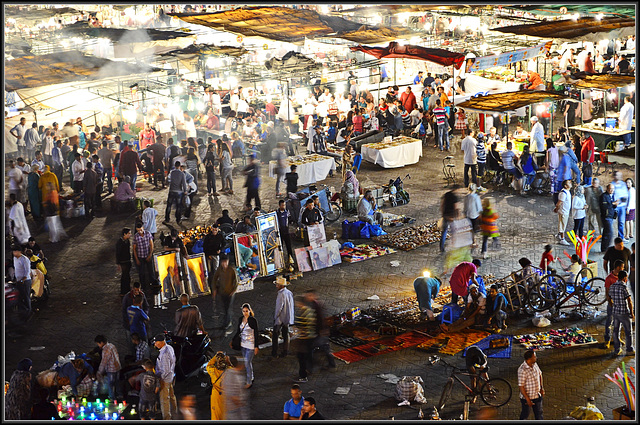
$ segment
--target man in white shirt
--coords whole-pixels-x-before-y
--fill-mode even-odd
[[[632,122],[634,114],[634,106],[631,102],[630,96],[626,96],[624,99],[624,106],[620,109],[619,124],[619,128],[622,130],[632,130]],[[633,133],[630,133],[623,135],[624,144],[626,148],[631,144]]]
[[[471,179],[473,183],[477,185],[477,153],[476,149],[477,141],[475,138],[476,133],[475,130],[471,130],[468,136],[463,139],[461,143],[461,149],[464,153],[464,186],[467,187],[469,186],[469,170],[471,170]]]
[[[565,240],[565,231],[568,221],[572,202],[570,189],[571,191],[572,181],[566,179],[563,183],[563,187],[558,196],[558,202],[554,210],[558,215],[558,233],[556,237],[561,245],[570,245],[570,243]]]
[[[21,185],[23,181],[23,176],[22,171],[18,168],[13,160],[9,160],[9,169],[7,173],[7,177],[9,178],[9,194],[15,194],[16,199],[21,199]]]
[[[532,116],[530,120],[532,126],[530,136],[530,152],[535,153],[539,153],[540,155],[544,155],[546,149],[544,135],[544,127],[539,121],[538,116]]]
[[[17,138],[18,154],[21,157],[26,158],[27,156],[26,143],[24,139],[24,136],[27,130],[26,123],[26,118],[22,117],[20,120],[19,124],[15,125],[10,131],[11,135]]]
[[[76,194],[81,193],[83,188],[83,181],[85,169],[85,163],[82,159],[81,153],[75,153],[74,157],[75,159],[72,165],[73,181],[73,189]]]
[[[37,124],[34,122],[30,128],[26,130],[23,137],[26,147],[27,157],[24,159],[28,162],[33,161],[35,157],[36,145],[41,142],[37,129]],[[39,169],[44,170],[44,166]]]
[[[31,166],[27,163],[26,163],[22,157],[17,158],[16,168],[22,172],[22,178],[20,193],[21,196],[16,199],[21,202],[21,203],[27,205],[28,201],[27,193],[28,175],[31,171]]]
[[[538,420],[543,420],[543,415],[542,402],[545,392],[543,384],[542,373],[536,362],[537,360],[534,350],[527,350],[524,355],[524,361],[518,370],[518,385],[520,392],[520,397],[522,408],[520,420],[526,420],[530,414],[530,410],[533,410],[535,419]]]
[[[162,141],[168,145],[168,139],[172,137],[172,131],[173,123],[169,118],[165,118],[165,114],[161,112],[158,114],[158,118],[155,124],[160,135],[162,139]]]

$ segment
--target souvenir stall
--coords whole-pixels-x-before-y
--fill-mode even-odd
[[[396,168],[417,163],[422,155],[422,140],[403,136],[395,137],[387,136],[382,142],[366,144],[362,145],[361,150],[362,158],[367,161],[381,166],[384,168]]]

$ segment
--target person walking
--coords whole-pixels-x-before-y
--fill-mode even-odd
[[[28,358],[24,358],[18,364],[16,370],[12,373],[7,391],[5,395],[5,420],[26,420],[31,418],[31,410],[32,404],[31,400],[32,394],[32,385],[33,377],[31,372],[32,366],[32,360]]]
[[[273,150],[272,155],[276,162],[276,185],[275,189],[276,193],[276,197],[284,196],[287,193],[280,193],[280,184],[284,181],[285,175],[287,171],[287,157],[285,149],[285,143],[279,142],[276,149]]]
[[[218,351],[207,364],[206,369],[210,377],[212,385],[210,400],[211,420],[224,420],[224,400],[222,392],[222,379],[230,365],[224,352]]]
[[[536,420],[543,420],[543,407],[542,403],[545,392],[542,377],[542,373],[537,363],[537,358],[534,350],[527,350],[524,354],[524,361],[518,369],[518,384],[520,392],[520,399],[522,407],[520,416],[520,420],[526,420],[530,414],[530,410],[533,410],[534,416]]]
[[[127,313],[129,328],[129,332],[132,334],[136,334],[144,341],[148,340],[147,328],[149,327],[149,316],[142,308],[143,300],[145,300],[141,293],[133,297],[133,304],[127,308]]]
[[[286,209],[286,203],[284,199],[280,199],[279,202],[279,206],[276,212],[280,237],[283,246],[285,246],[287,250],[285,257],[285,265],[287,269],[292,262],[295,262],[295,254],[292,248],[291,236],[289,230],[289,222],[292,214]],[[282,249],[284,255],[284,248],[283,250]]]
[[[86,218],[91,218],[95,217],[95,201],[97,192],[98,176],[93,169],[93,163],[87,163],[82,183],[84,194],[84,209]]]
[[[113,151],[109,146],[109,142],[107,140],[103,140],[102,144],[102,148],[97,151],[97,154],[102,165],[104,169],[104,179],[107,185],[108,194],[113,194],[113,161],[115,155]]]
[[[257,321],[254,316],[254,312],[251,308],[250,304],[246,303],[242,305],[242,316],[239,318],[236,332],[233,338],[240,337],[241,343],[241,352],[244,360],[246,372],[246,383],[245,388],[247,389],[251,388],[254,380],[253,365],[252,366],[253,357],[258,354],[259,349],[257,343],[258,330],[259,330]]]
[[[176,310],[174,318],[176,325],[174,331],[174,335],[181,338],[191,338],[196,336],[199,330],[203,334],[207,334],[201,314],[198,305],[190,305],[190,298],[188,294],[184,293],[180,296],[181,307]]]
[[[299,367],[298,376],[294,381],[302,383],[309,381],[307,377],[312,368],[312,356],[313,342],[317,335],[316,318],[314,309],[307,305],[303,295],[297,295],[295,298],[296,315],[294,323],[298,331],[298,337],[296,340],[296,353]]]
[[[260,176],[260,166],[255,154],[254,153],[251,157],[250,163],[244,168],[243,173],[246,177],[245,186],[247,189],[247,193],[245,202],[246,210],[250,211],[252,210],[251,201],[255,199],[255,205],[257,208],[261,208],[261,204],[259,196]]]
[[[112,343],[109,343],[104,335],[97,335],[94,340],[96,344],[101,351],[101,361],[97,373],[98,380],[106,379],[106,383],[108,388],[109,399],[114,400],[116,397],[116,389],[118,373],[121,369],[121,365],[117,349]]]
[[[609,290],[612,285],[617,282],[619,278],[618,276],[620,271],[624,270],[624,262],[621,260],[616,260],[605,280],[605,296],[607,300],[607,304],[604,336],[603,349],[609,349],[611,344],[611,327],[613,323],[613,304],[611,299],[609,296]]]
[[[10,193],[9,197],[9,201],[5,202],[5,206],[9,211],[9,227],[10,233],[16,240],[19,244],[26,244],[31,235],[25,215],[25,210],[23,204],[19,202],[15,193]]]
[[[631,178],[627,178],[625,181],[629,192],[628,203],[625,219],[625,231],[624,240],[628,242],[630,238],[635,238],[635,220],[636,198],[636,190],[634,180]]]
[[[293,294],[287,287],[289,283],[284,276],[278,276],[274,282],[278,291],[275,304],[274,327],[272,337],[272,348],[271,357],[276,358],[278,354],[279,338],[282,333],[283,345],[280,357],[287,357],[289,350],[289,326],[294,324],[294,320],[295,316]]]
[[[594,177],[590,186],[585,187],[584,194],[587,207],[586,212],[586,231],[593,230],[597,234],[601,234],[603,226],[600,207],[600,200],[603,190],[597,177]]]
[[[143,224],[143,228],[151,234],[152,238],[155,238],[155,234],[157,230],[156,218],[158,214],[157,210],[151,207],[151,202],[148,200],[143,200],[143,210],[141,218]]]
[[[223,194],[233,195],[233,172],[234,166],[231,158],[231,154],[229,150],[228,145],[223,143],[221,147],[221,162],[220,166],[221,168],[222,190]]]
[[[138,170],[143,173],[144,167],[137,152],[133,149],[134,145],[132,140],[129,140],[128,144],[128,148],[121,152],[118,166],[119,172],[122,177],[129,176],[131,180],[131,187],[133,191],[136,191],[136,185]]]
[[[224,399],[224,420],[249,420],[248,407],[248,392],[245,385],[243,385],[243,375],[242,366],[239,362],[236,356],[229,356],[227,360],[229,365],[226,370],[222,378],[222,391]]]
[[[215,170],[218,160],[215,150],[215,146],[212,142],[207,146],[207,150],[204,159],[204,163],[207,179],[207,192],[209,196],[218,196],[218,192],[216,190],[216,185]]]
[[[126,227],[122,229],[122,235],[116,243],[116,265],[121,273],[120,286],[120,295],[123,296],[131,290],[131,279],[130,275],[131,265],[131,229]]]
[[[558,201],[553,211],[558,214],[558,232],[556,236],[559,244],[567,246],[571,244],[565,240],[565,233],[571,208],[571,194],[570,190],[572,186],[572,180],[565,180],[562,184],[562,189],[558,196]]]
[[[613,176],[614,178],[612,182],[614,189],[614,194],[615,198],[618,203],[615,207],[616,217],[613,222],[617,221],[617,233],[614,231],[613,235],[624,239],[625,227],[626,213],[629,197],[629,190],[625,181],[622,180],[622,174],[620,171],[616,171]]]
[[[576,236],[580,239],[582,239],[584,232],[583,232],[587,206],[586,201],[584,194],[584,187],[579,185],[576,188],[575,194],[573,198],[571,211],[573,216],[574,224],[573,230]]]
[[[471,130],[468,136],[465,137],[461,142],[461,149],[465,155],[463,156],[464,162],[464,186],[469,188],[469,169],[471,172],[471,182],[477,186],[477,151],[476,147],[478,143],[474,136],[476,135],[475,130]]]
[[[62,146],[62,140],[56,140],[55,145],[52,150],[52,166],[53,172],[56,176],[58,181],[58,191],[62,192],[63,190],[62,182],[64,169],[64,157],[61,150]]]
[[[31,287],[32,283],[31,272],[31,261],[24,255],[20,246],[15,245],[11,248],[13,256],[13,263],[16,286],[20,294],[20,298],[25,310],[25,317],[28,318],[31,314],[32,310],[31,301]]]
[[[153,259],[154,243],[153,238],[149,232],[145,230],[141,221],[136,221],[136,232],[133,238],[133,253],[139,276],[139,278],[143,288],[148,291],[153,280]]]
[[[312,344],[312,353],[318,348],[320,352],[324,354],[327,360],[327,366],[323,366],[322,370],[328,369],[332,370],[336,368],[335,358],[331,352],[329,341],[328,339],[330,331],[324,311],[324,307],[322,302],[318,298],[316,290],[312,288],[305,291],[305,303],[313,309],[315,314],[316,336]],[[312,372],[310,368],[308,372]]]
[[[473,231],[476,232],[480,229],[480,222],[479,218],[482,212],[482,202],[477,192],[477,187],[475,183],[470,183],[468,186],[469,193],[465,196],[464,201],[464,214],[471,222],[473,227]]]
[[[156,361],[156,373],[161,379],[160,385],[159,398],[162,415],[163,420],[171,420],[174,414],[177,413],[177,401],[174,392],[176,356],[173,347],[165,342],[165,334],[158,334],[154,340],[155,347],[160,351]]]
[[[224,234],[220,233],[219,225],[215,224],[210,227],[208,232],[203,239],[203,251],[208,262],[209,282],[210,288],[215,273],[219,266],[220,259],[219,257],[225,244]]]
[[[39,189],[40,171],[39,165],[35,164],[31,166],[31,171],[27,177],[27,192],[32,216],[34,220],[40,221],[42,218],[42,204],[41,193]]]
[[[445,243],[448,230],[450,223],[454,220],[458,206],[459,199],[456,193],[455,189],[445,193],[442,198],[441,205],[442,220],[441,229],[440,252],[445,252]]]
[[[618,356],[623,355],[620,339],[620,330],[621,324],[624,330],[626,341],[626,356],[632,356],[636,354],[633,345],[633,336],[632,323],[635,319],[633,302],[627,288],[627,281],[628,273],[622,269],[618,274],[618,280],[609,287],[608,296],[612,303],[613,325],[613,333],[614,353]]]
[[[223,305],[223,328],[227,329],[232,326],[231,317],[231,311],[235,295],[238,285],[238,279],[236,271],[234,267],[229,267],[229,257],[224,253],[220,255],[220,265],[214,274],[213,280],[211,285],[214,310],[216,310],[216,298],[218,295]]]
[[[483,238],[481,251],[484,260],[487,256],[488,239],[492,238],[494,248],[499,248],[500,246],[499,238],[500,234],[496,223],[499,216],[494,209],[493,198],[486,198],[482,200],[482,212],[480,216],[480,226]]]
[[[185,174],[180,169],[180,161],[175,161],[175,167],[169,174],[169,190],[167,202],[167,206],[165,210],[165,219],[163,223],[167,224],[170,220],[170,215],[173,204],[176,206],[175,216],[177,224],[180,224],[182,216],[183,197],[187,191],[187,186]]]

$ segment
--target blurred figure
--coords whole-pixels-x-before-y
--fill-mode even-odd
[[[243,367],[235,356],[229,356],[227,360],[229,366],[222,379],[222,385],[224,401],[224,407],[225,411],[224,420],[248,420],[249,418],[247,407],[248,407],[248,392],[245,386],[245,375]]]
[[[476,415],[476,420],[493,420],[497,419],[497,410],[495,407],[489,406],[482,406],[478,411]]]
[[[187,394],[180,398],[178,406],[180,415],[182,420],[196,420],[197,418],[195,411],[196,411],[196,396],[193,394]]]

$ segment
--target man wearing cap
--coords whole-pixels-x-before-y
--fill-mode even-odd
[[[231,315],[234,297],[238,286],[238,278],[235,268],[229,266],[229,257],[225,254],[220,254],[220,265],[214,274],[212,284],[211,286],[214,309],[215,311],[216,301],[216,297],[218,294],[223,304],[223,328],[227,329],[232,326]]]
[[[544,155],[546,146],[545,144],[544,131],[544,127],[539,121],[538,116],[532,116],[530,120],[532,125],[530,135],[530,151],[536,153],[540,153],[540,155]]]
[[[445,324],[441,324],[440,327],[445,333],[453,333],[467,328],[475,324],[484,322],[484,315],[486,311],[486,298],[478,289],[478,285],[474,283],[469,286],[469,290],[467,298],[467,305],[460,318],[449,326]]]
[[[128,144],[129,148],[121,153],[120,157],[119,166],[119,171],[122,176],[130,176],[131,182],[131,186],[132,190],[136,191],[136,183],[138,170],[143,171],[144,167],[137,153],[133,148],[134,145],[132,140],[129,140]]]
[[[274,328],[272,336],[272,358],[276,357],[278,353],[278,344],[280,333],[282,333],[283,343],[283,348],[279,357],[286,357],[289,350],[289,326],[294,324],[295,315],[294,310],[294,301],[292,292],[287,287],[289,283],[284,276],[278,276],[274,282],[278,291],[276,299],[274,321]]]
[[[160,378],[160,384],[159,399],[163,420],[172,420],[172,412],[177,412],[177,401],[174,393],[175,371],[176,356],[173,347],[166,343],[164,334],[158,334],[154,340],[154,346],[160,351],[156,363],[156,373]]]
[[[426,315],[429,320],[435,320],[431,305],[431,300],[436,298],[441,286],[441,281],[436,277],[431,277],[428,272],[425,272],[423,276],[419,277],[414,280],[414,288],[417,298],[421,315]]]

